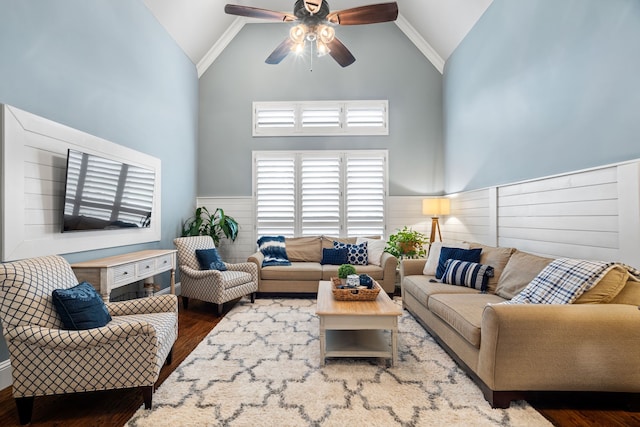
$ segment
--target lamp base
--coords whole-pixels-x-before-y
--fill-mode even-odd
[[[436,231],[437,230],[439,241],[442,242],[442,238],[440,229],[439,224],[439,218],[437,217],[432,217],[431,233],[430,238],[430,244],[434,242],[435,241],[435,237]]]

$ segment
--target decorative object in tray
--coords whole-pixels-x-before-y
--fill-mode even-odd
[[[331,278],[332,284],[332,292],[336,300],[343,301],[372,301],[376,299],[381,289],[380,285],[365,274],[361,274],[359,277],[359,285],[343,285],[340,278],[334,277]]]

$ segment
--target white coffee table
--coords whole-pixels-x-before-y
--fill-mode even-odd
[[[338,301],[333,297],[331,281],[319,281],[316,313],[319,317],[320,323],[320,349],[321,365],[325,364],[325,357],[377,357],[390,359],[392,367],[397,361],[397,346],[398,318],[402,313],[401,308],[394,303],[384,291],[380,292],[375,301]],[[390,331],[390,339],[385,335],[384,330]]]

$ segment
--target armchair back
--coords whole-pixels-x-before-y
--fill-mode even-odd
[[[192,236],[175,238],[174,243],[177,249],[178,263],[180,266],[185,265],[193,269],[197,270],[201,269],[196,255],[196,250],[205,249],[209,249],[216,248],[212,237],[207,235],[205,236]]]
[[[3,328],[6,331],[12,327],[34,325],[49,328],[62,328],[62,322],[55,309],[52,298],[52,294],[55,289],[64,289],[71,288],[79,283],[69,263],[59,255],[51,255],[0,264],[0,316]]]

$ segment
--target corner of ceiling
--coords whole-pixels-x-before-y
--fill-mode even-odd
[[[229,27],[197,64],[196,66],[198,73],[198,79],[202,76],[227,46],[240,31],[244,26],[247,21],[245,18],[237,17]]]
[[[398,27],[433,65],[442,75],[443,73],[445,61],[436,51],[420,34],[400,13],[395,22]]]
[[[248,19],[237,17],[229,27],[197,64],[198,78],[202,76],[227,46],[240,31],[244,26]],[[395,22],[398,27],[442,75],[445,62],[443,59],[435,50],[403,16],[399,14]]]

